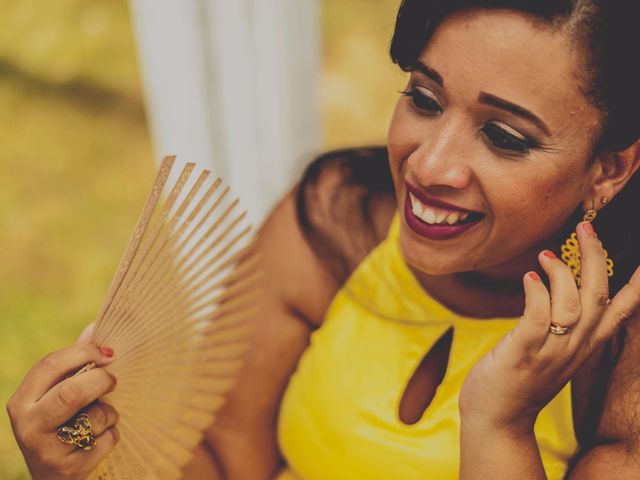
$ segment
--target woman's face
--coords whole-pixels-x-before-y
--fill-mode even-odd
[[[398,102],[389,131],[388,144],[390,163],[402,218],[400,238],[402,252],[408,263],[417,270],[434,275],[471,271],[479,271],[498,276],[518,275],[530,268],[536,255],[581,203],[589,206],[591,185],[595,177],[589,159],[593,139],[599,128],[600,115],[581,92],[578,73],[580,66],[579,56],[566,33],[533,22],[529,17],[508,11],[476,11],[460,12],[447,18],[438,28],[418,59],[405,93]]]

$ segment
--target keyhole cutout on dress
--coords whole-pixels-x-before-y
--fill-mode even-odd
[[[423,358],[411,377],[403,394],[399,406],[399,420],[408,425],[413,425],[421,419],[434,397],[437,389],[444,377],[448,364],[453,336],[453,328],[451,328],[440,337],[427,354]]]

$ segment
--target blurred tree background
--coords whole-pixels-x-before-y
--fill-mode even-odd
[[[154,156],[145,117],[142,87],[127,0],[65,0],[50,3],[37,0],[0,0],[0,235],[0,402],[3,406],[30,366],[46,353],[70,345],[99,308],[152,181],[155,169]],[[398,0],[320,0],[324,35],[323,46],[322,113],[326,148],[383,143],[389,118],[404,76],[389,62],[387,51]],[[0,479],[29,479],[5,413],[0,418]]]

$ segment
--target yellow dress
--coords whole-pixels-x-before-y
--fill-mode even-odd
[[[455,314],[427,295],[409,270],[401,255],[398,243],[399,222],[396,215],[388,236],[359,266],[333,300],[322,327],[315,332],[285,392],[278,421],[278,440],[288,467],[278,475],[277,480],[370,480],[457,479],[459,475],[459,430],[458,397],[464,378],[473,365],[508,331],[515,326],[516,319],[472,319]],[[570,389],[568,384],[538,416],[535,431],[548,479],[561,479],[577,446],[573,428]],[[446,374],[420,421],[412,425],[404,424],[398,417],[399,403],[408,382],[423,358],[439,338],[452,327],[453,337]]]

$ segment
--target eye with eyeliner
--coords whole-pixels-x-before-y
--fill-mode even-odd
[[[429,115],[437,115],[443,112],[443,109],[436,97],[429,89],[415,85],[410,85],[408,88],[401,92],[404,96],[409,97],[414,108],[421,113]]]
[[[509,131],[511,129],[506,125],[498,125],[502,122],[494,122],[486,123],[481,130],[482,135],[494,148],[512,155],[523,155],[540,146],[536,141]],[[428,89],[411,83],[401,94],[409,98],[414,109],[423,115],[432,116],[439,115],[444,112],[444,109],[438,101],[436,95]]]
[[[508,155],[518,156],[528,154],[531,150],[542,147],[537,141],[520,134],[507,125],[497,121],[492,121],[485,124],[480,130],[481,134],[490,145],[493,148]],[[444,108],[438,100],[436,95],[431,89],[418,85],[414,83],[410,83],[405,90],[399,92],[410,99],[412,107],[418,112],[423,115],[432,116],[440,115],[444,112]]]
[[[501,150],[516,154],[523,155],[528,153],[539,146],[538,143],[525,137],[520,137],[508,132],[506,128],[501,126],[494,122],[489,122],[481,130],[483,136],[495,147]]]

